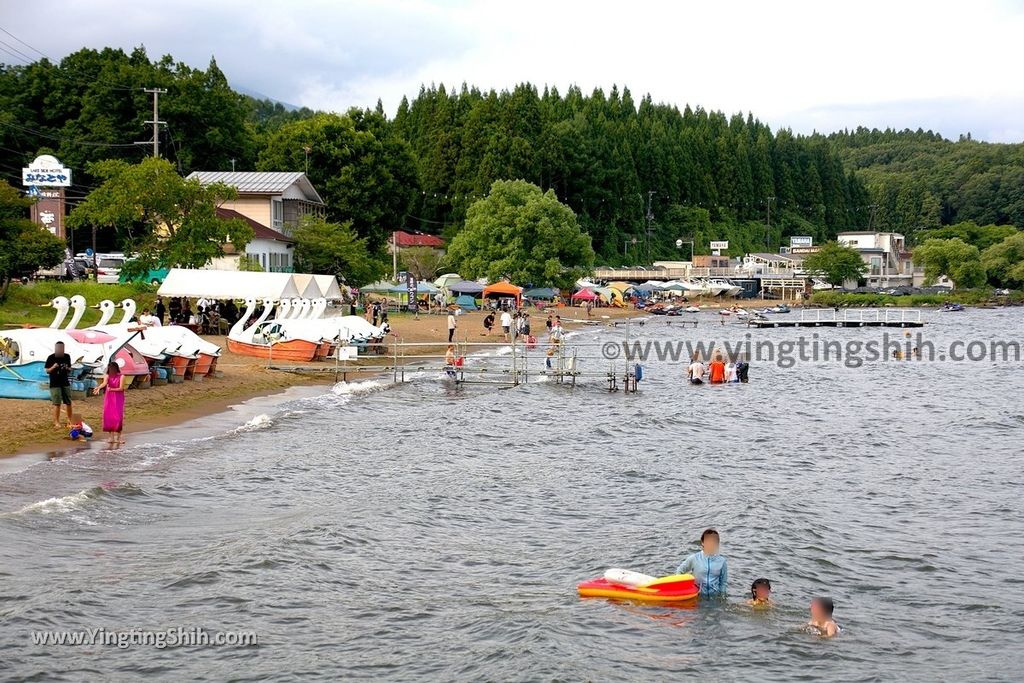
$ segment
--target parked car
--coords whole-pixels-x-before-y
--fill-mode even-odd
[[[97,270],[97,282],[103,284],[117,284],[120,280],[120,272],[125,262],[125,258],[123,254],[97,254],[96,264]]]
[[[125,273],[121,273],[118,280],[123,283],[131,281],[138,282],[146,282],[153,285],[157,285],[161,284],[169,272],[169,268],[151,269],[150,271],[130,279]]]

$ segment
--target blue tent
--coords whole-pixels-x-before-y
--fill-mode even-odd
[[[465,310],[478,310],[475,299],[469,295],[460,295],[455,299],[455,304]]]

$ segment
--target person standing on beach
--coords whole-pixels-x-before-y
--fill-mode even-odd
[[[163,301],[162,297],[158,297],[157,301],[154,308],[155,314],[162,326],[165,316],[166,312],[166,308]]]
[[[457,320],[453,310],[449,309],[447,317],[448,337],[448,341],[450,345],[452,343],[457,326]]]
[[[483,323],[485,330],[485,334],[489,337],[493,328],[495,320],[495,316],[493,311],[489,311],[484,318]]]
[[[66,406],[66,412],[69,424],[72,422],[73,411],[70,390],[69,373],[73,364],[71,357],[65,351],[63,342],[56,342],[54,349],[54,353],[48,356],[44,364],[44,369],[49,377],[49,389],[51,400],[54,406],[54,429],[60,429],[60,415],[61,405]]]
[[[378,324],[380,312],[380,306],[379,302],[374,302],[371,307],[372,311],[372,325],[376,327]]]
[[[503,331],[504,339],[507,342],[511,341],[510,340],[512,321],[512,317],[507,310],[503,310],[501,316],[500,320]]]
[[[124,441],[122,435],[123,429],[125,397],[124,393],[123,376],[120,372],[120,368],[116,362],[111,361],[107,367],[107,372],[102,382],[93,391],[93,395],[99,395],[101,390],[106,389],[104,396],[102,415],[102,430],[110,434],[109,446],[123,445]]]

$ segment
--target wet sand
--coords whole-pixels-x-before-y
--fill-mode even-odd
[[[266,360],[227,352],[225,337],[205,337],[225,349],[217,364],[220,376],[206,378],[202,381],[131,390],[126,395],[126,438],[130,443],[134,434],[180,424],[222,412],[249,399],[278,394],[294,386],[334,384],[335,380],[331,362],[312,363],[307,366],[329,372],[288,372],[268,368]],[[23,453],[42,453],[74,447],[63,427],[57,431],[52,425],[52,406],[48,401],[0,399],[0,410],[5,417],[0,423],[0,457]],[[403,343],[437,343],[415,349],[414,354],[442,354],[447,344],[447,322],[445,314],[424,314],[416,318],[408,314],[392,314],[390,318],[393,336],[388,338],[388,348],[396,339]],[[534,335],[540,336],[545,332],[544,322],[549,311],[560,315],[567,329],[584,322],[613,324],[626,318],[643,316],[644,312],[631,309],[605,308],[594,309],[589,319],[583,308],[558,307],[545,310],[530,310]],[[498,320],[490,338],[483,336],[483,311],[470,311],[458,316],[457,342],[503,341]],[[96,430],[94,442],[106,438],[100,430],[102,397],[91,397],[75,402],[74,411]],[[380,365],[390,362],[386,355],[364,357],[358,362],[363,365]],[[348,374],[348,379],[368,379],[371,373]],[[761,302],[744,301],[744,306],[753,307]],[[304,364],[288,363],[292,368]],[[61,423],[67,420],[62,410]],[[714,303],[707,308],[719,308]]]

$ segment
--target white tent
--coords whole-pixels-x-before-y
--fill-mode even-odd
[[[297,273],[292,275],[296,288],[299,292],[299,298],[312,299],[321,298],[323,293],[314,275]]]
[[[218,299],[244,299],[248,297],[277,300],[301,297],[290,273],[271,273],[235,271],[180,269],[175,268],[170,270],[158,291],[158,296],[198,298],[202,297]]]
[[[318,284],[322,293],[321,296],[329,300],[341,300],[343,296],[336,277],[332,275],[321,275],[317,274],[312,276]]]

